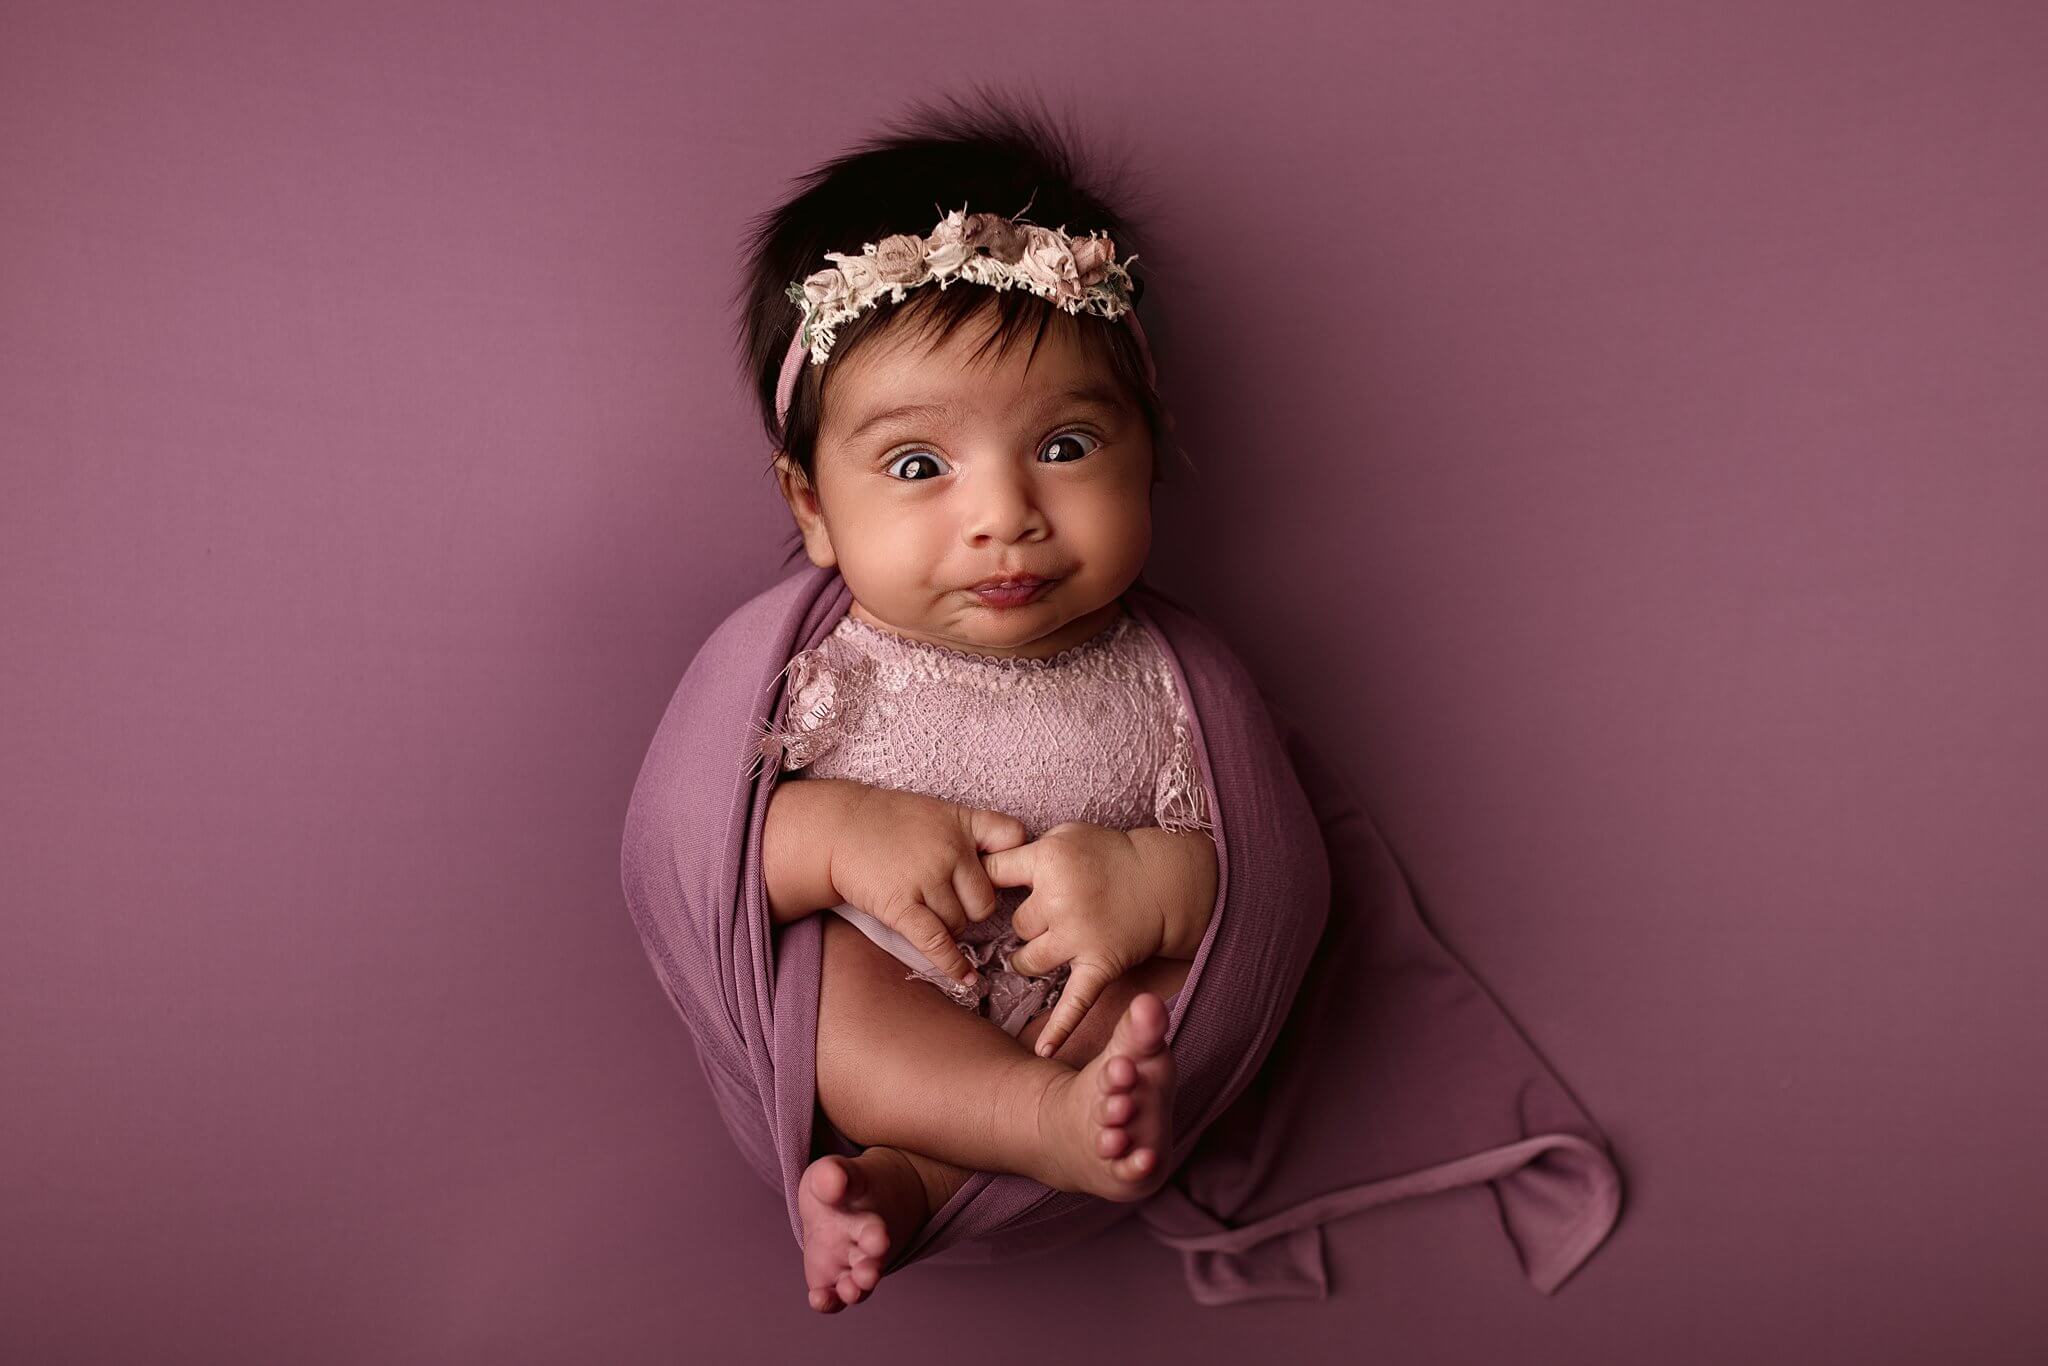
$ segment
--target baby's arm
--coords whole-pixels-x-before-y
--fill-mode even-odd
[[[1200,947],[1213,912],[1219,877],[1216,847],[1208,830],[1170,831],[1155,826],[1135,828],[1127,832],[1155,872],[1151,873],[1160,892],[1164,915],[1165,937],[1159,956],[1192,961]]]
[[[809,777],[798,780],[785,777],[771,796],[763,836],[763,868],[772,925],[788,924],[841,903],[830,876],[831,856],[846,812],[867,786],[846,780]]]
[[[1009,850],[1025,843],[1029,832],[1020,820],[996,811],[968,807],[926,795],[851,781],[813,777],[781,784],[771,796],[763,837],[763,870],[771,925],[782,926],[844,903],[854,905],[902,937],[941,972],[972,986],[977,974],[956,940],[970,922],[982,920],[994,911],[998,898],[980,861],[980,850]]]

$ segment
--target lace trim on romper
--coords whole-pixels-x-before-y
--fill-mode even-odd
[[[790,684],[780,724],[764,725],[748,755],[817,776],[846,778],[1016,815],[1034,839],[1062,820],[1081,819],[1123,830],[1150,823],[1176,831],[1211,830],[1190,731],[1169,667],[1144,626],[1126,612],[1093,637],[1044,658],[992,656],[901,636],[848,614],[818,646],[794,656],[785,669]],[[1037,979],[1009,970],[1008,955],[1023,944],[1009,923],[1029,888],[999,888],[997,914],[966,926],[955,942],[981,977],[974,987],[945,975],[892,931],[853,907],[832,908],[957,1003],[974,1010],[986,999],[989,1017],[1014,1036],[1034,1016],[1057,1002],[1069,965]]]

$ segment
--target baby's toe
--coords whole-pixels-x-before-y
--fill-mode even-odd
[[[835,1156],[830,1159],[822,1159],[811,1164],[802,1177],[813,1196],[825,1205],[836,1207],[858,1192],[853,1189],[855,1173],[852,1163]]]

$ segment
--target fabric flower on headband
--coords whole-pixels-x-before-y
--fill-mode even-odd
[[[887,296],[900,303],[906,291],[936,280],[942,290],[960,278],[997,289],[1024,288],[1072,313],[1093,312],[1112,320],[1123,315],[1135,301],[1135,284],[1106,234],[1070,237],[1064,232],[989,213],[966,214],[965,206],[942,217],[929,235],[895,234],[865,245],[859,256],[827,251],[825,259],[838,263],[788,286],[787,295],[803,314],[794,343],[808,348],[812,364],[822,364],[829,356],[838,326]]]

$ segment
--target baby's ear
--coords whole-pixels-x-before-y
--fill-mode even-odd
[[[799,467],[783,451],[777,451],[774,466],[777,482],[800,532],[808,559],[818,568],[836,567],[836,557],[814,488]]]
[[[808,509],[803,506],[806,502],[815,507],[815,493],[800,467],[783,451],[776,451],[772,468],[779,490],[800,518]]]

